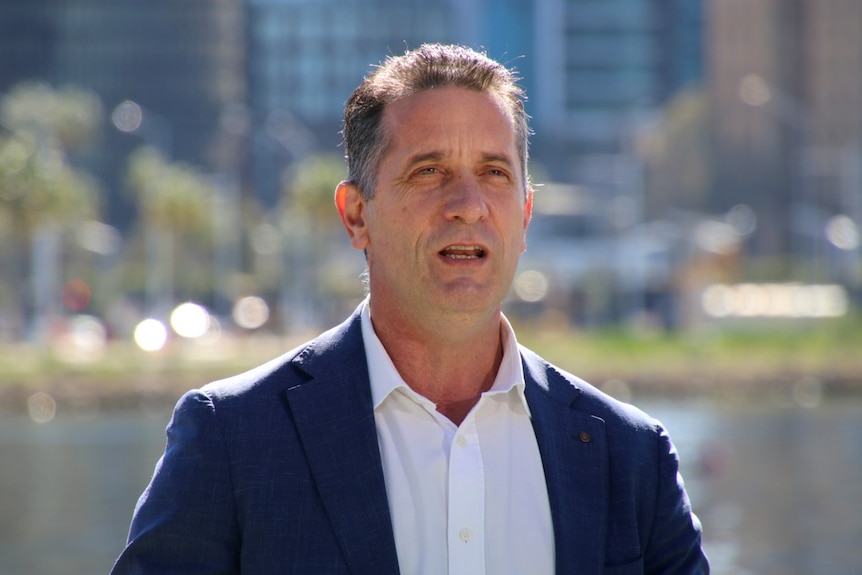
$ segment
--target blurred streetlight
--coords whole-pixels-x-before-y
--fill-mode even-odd
[[[254,330],[260,328],[268,321],[270,314],[269,307],[263,298],[255,296],[246,296],[236,300],[232,313],[235,323],[242,328],[248,330]]]
[[[210,327],[211,322],[211,318],[208,311],[201,305],[191,302],[185,302],[176,307],[172,312],[170,316],[170,324],[172,328],[179,336],[189,339],[193,339],[198,338],[206,334]]]
[[[859,231],[855,222],[847,215],[841,214],[830,218],[826,225],[826,235],[829,240],[836,248],[847,251],[852,251],[858,249],[860,245]]]
[[[140,322],[134,329],[134,341],[142,350],[152,352],[161,350],[167,342],[168,337],[168,333],[167,329],[163,323],[153,318],[149,318]]]

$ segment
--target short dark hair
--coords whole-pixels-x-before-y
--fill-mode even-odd
[[[524,104],[526,98],[514,71],[491,59],[485,54],[462,46],[434,44],[424,44],[418,48],[399,56],[390,56],[368,76],[354,91],[345,105],[343,136],[350,180],[358,186],[363,196],[369,199],[373,196],[377,167],[387,145],[387,138],[383,128],[382,118],[386,106],[392,102],[424,90],[437,87],[454,86],[491,94],[501,98],[511,115],[522,170],[525,193],[528,186],[527,174],[529,126]]]

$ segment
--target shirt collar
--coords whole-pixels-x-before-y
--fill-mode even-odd
[[[416,393],[404,382],[375,332],[371,319],[371,306],[367,297],[361,307],[361,327],[369,373],[373,404],[375,411],[394,390],[401,389],[419,400],[434,405],[430,401]],[[501,334],[503,346],[503,357],[496,378],[487,394],[503,394],[514,391],[529,416],[530,410],[525,395],[525,379],[518,345],[513,328],[505,316],[501,316]]]

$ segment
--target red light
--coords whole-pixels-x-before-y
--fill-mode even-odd
[[[65,307],[70,310],[75,312],[79,312],[85,309],[91,303],[92,294],[90,286],[84,281],[80,279],[72,279],[65,283],[62,290],[62,301]]]

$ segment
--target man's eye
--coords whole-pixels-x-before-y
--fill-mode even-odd
[[[435,167],[424,167],[417,170],[415,174],[419,176],[431,175],[435,175],[439,173],[439,170]]]

